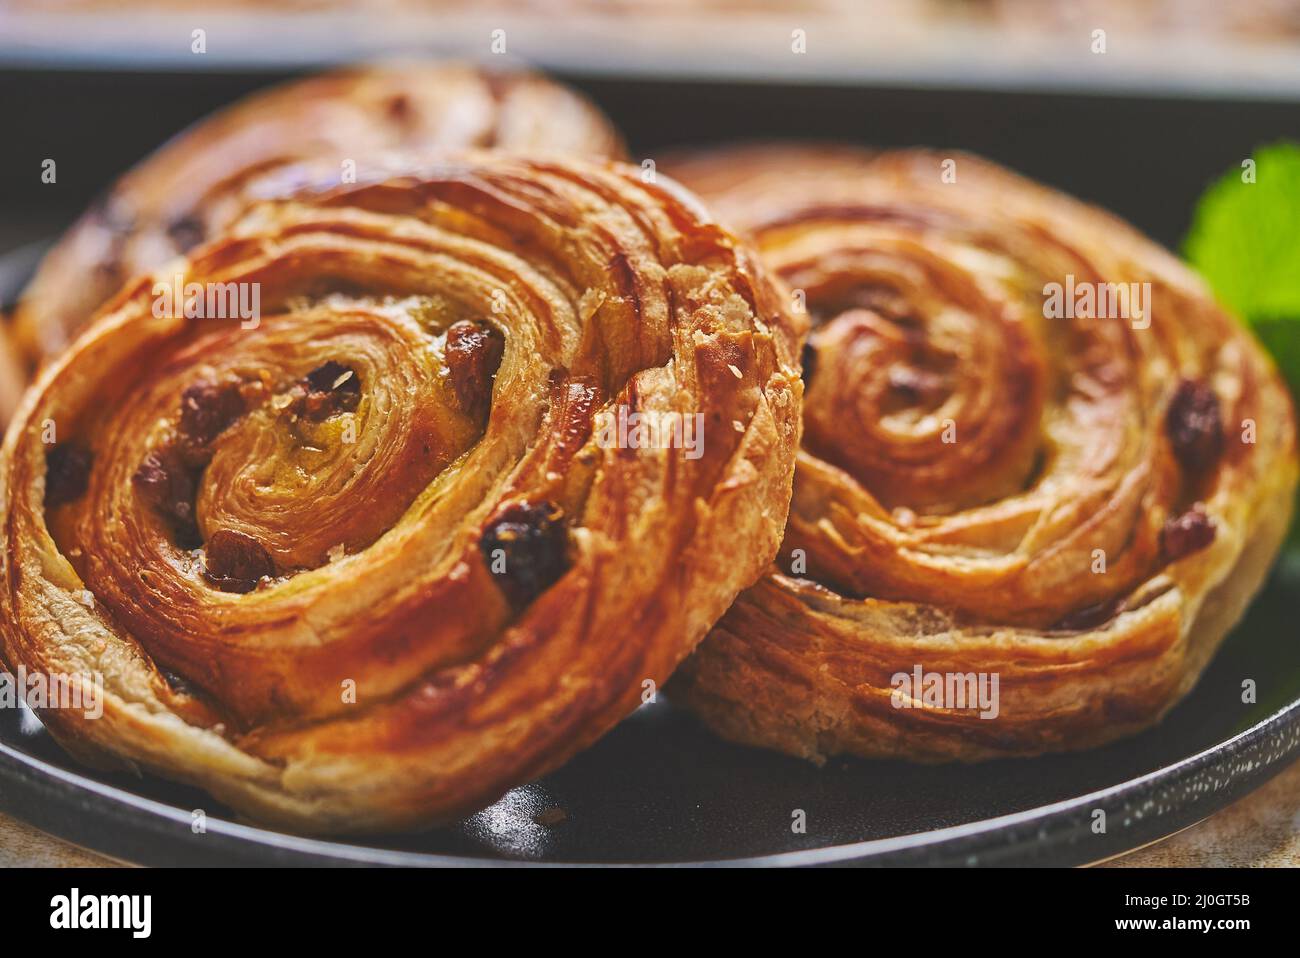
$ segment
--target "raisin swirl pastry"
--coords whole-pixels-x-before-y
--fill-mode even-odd
[[[749,254],[675,184],[645,184],[634,167],[474,153],[397,178],[317,190],[253,206],[226,234],[182,261],[185,284],[260,284],[259,323],[178,316],[156,308],[169,271],[128,284],[26,394],[0,457],[5,572],[0,602],[5,658],[34,672],[104,676],[104,717],[51,708],[43,716],[60,743],[92,763],[143,768],[199,786],[252,818],[313,832],[390,830],[448,819],[560,764],[639,705],[647,680],[660,684],[776,553],[788,505],[799,431],[798,322]],[[605,442],[605,415],[621,407],[640,416],[699,415],[704,433],[693,450]]]
[[[13,316],[14,338],[31,365],[60,352],[92,313],[127,281],[190,249],[230,224],[246,205],[251,184],[302,160],[330,162],[337,173],[348,160],[364,168],[368,158],[390,151],[421,153],[468,148],[492,148],[598,157],[622,157],[621,139],[597,109],[573,91],[537,75],[494,73],[459,63],[400,62],[342,70],[297,81],[254,95],[192,126],[130,171],[73,226],[46,257]]]
[[[677,693],[724,736],[819,760],[837,753],[929,760],[975,760],[1093,746],[1150,726],[1189,690],[1262,581],[1287,527],[1297,475],[1292,403],[1269,360],[1181,263],[1116,218],[976,158],[915,151],[872,153],[837,148],[755,146],[663,163],[726,220],[753,235],[767,264],[804,299],[813,324],[804,359],[804,430],[788,527],[778,564],[736,603],[674,680]],[[1149,298],[1122,313],[1077,299],[1078,312],[1052,307],[1053,284],[1149,283]],[[1000,682],[992,708],[975,701],[980,674]]]

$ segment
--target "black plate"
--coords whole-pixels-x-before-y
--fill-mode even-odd
[[[235,823],[202,792],[156,779],[90,774],[65,756],[30,711],[0,709],[0,808],[54,834],[120,859],[149,864],[322,864],[465,865],[533,863],[933,864],[1081,864],[1099,861],[1161,839],[1207,816],[1264,783],[1300,751],[1300,660],[1293,641],[1300,558],[1282,564],[1242,625],[1231,635],[1195,690],[1159,727],[1121,743],[1086,753],[967,766],[915,766],[896,762],[843,760],[819,769],[795,759],[720,742],[668,700],[644,707],[591,749],[547,778],[513,790],[495,804],[451,827],[358,844],[306,839]],[[31,273],[35,249],[0,258],[0,302],[9,301]],[[1249,678],[1257,684],[1257,703],[1242,703],[1242,683]],[[791,829],[796,809],[806,813],[806,833]],[[194,832],[195,809],[205,810],[206,831]],[[1105,813],[1105,832],[1096,831],[1099,810]]]

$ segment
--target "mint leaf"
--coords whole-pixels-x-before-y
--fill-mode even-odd
[[[1206,279],[1220,300],[1250,327],[1275,360],[1294,396],[1300,397],[1300,144],[1284,142],[1258,148],[1254,154],[1253,183],[1245,167],[1230,171],[1207,189],[1198,203],[1184,247],[1186,258]],[[1297,499],[1297,521],[1292,527],[1287,547],[1300,552],[1300,503]]]
[[[1231,170],[1209,187],[1199,200],[1185,244],[1185,256],[1210,284],[1219,299],[1251,327],[1274,356],[1294,393],[1300,395],[1300,288],[1300,144],[1278,143],[1255,150],[1253,182],[1244,181],[1245,169]]]

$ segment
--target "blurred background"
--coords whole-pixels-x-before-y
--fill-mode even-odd
[[[0,155],[0,253],[53,236],[119,174],[187,124],[261,86],[332,64],[393,56],[432,55],[537,66],[584,90],[624,129],[634,155],[649,158],[666,146],[744,138],[819,137],[877,145],[926,145],[974,150],[1116,211],[1167,245],[1180,243],[1201,190],[1261,144],[1300,135],[1300,0],[1125,0],[399,0],[0,0],[0,113],[5,147]],[[58,156],[58,183],[40,183],[41,160]]]

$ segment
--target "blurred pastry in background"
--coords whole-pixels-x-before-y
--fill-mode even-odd
[[[28,370],[61,351],[88,316],[126,281],[192,249],[233,221],[247,201],[252,184],[305,159],[318,168],[334,166],[342,180],[367,160],[388,151],[421,152],[477,147],[604,157],[622,156],[620,135],[595,107],[572,90],[534,74],[496,73],[460,63],[405,62],[346,69],[289,83],[252,96],[201,121],[175,137],[124,176],[76,222],[46,256],[12,317],[11,339]]]

